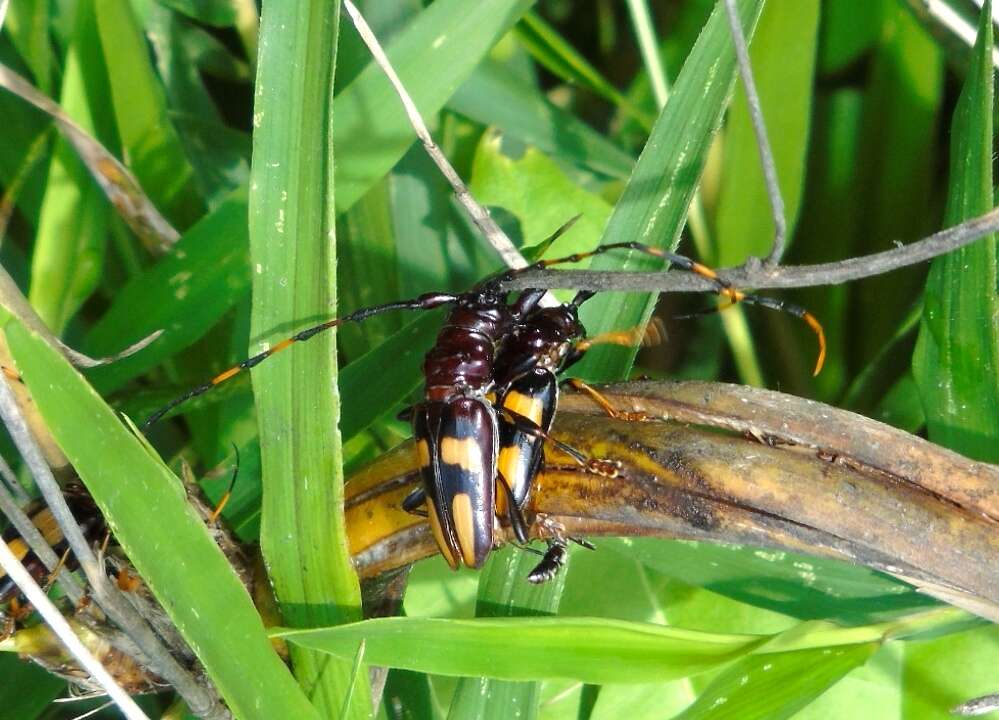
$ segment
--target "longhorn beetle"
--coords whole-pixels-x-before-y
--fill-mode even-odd
[[[552,308],[540,307],[543,290],[525,290],[510,304],[502,284],[526,271],[581,260],[619,248],[648,253],[713,281],[715,291],[732,303],[745,302],[785,311],[804,319],[816,333],[820,344],[816,373],[824,360],[825,344],[821,324],[805,310],[774,299],[746,294],[719,278],[713,270],[680,255],[634,242],[603,245],[592,251],[533,263],[525,268],[505,271],[482,281],[465,293],[427,293],[416,298],[364,308],[306,329],[237,364],[158,410],[142,426],[146,429],[172,409],[296,343],[348,322],[358,322],[392,310],[426,310],[444,306],[452,307],[424,363],[425,399],[404,413],[412,421],[423,488],[406,500],[405,507],[412,510],[423,500],[436,544],[451,567],[480,568],[492,548],[497,505],[505,510],[518,539],[526,539],[526,527],[520,512],[540,463],[543,440],[549,439],[580,464],[597,472],[606,471],[606,461],[592,460],[548,435],[557,402],[557,373],[580,357],[589,345],[635,337],[632,330],[586,339],[578,317],[578,305],[593,295],[583,291],[570,303]],[[564,557],[564,541],[557,537],[539,566],[530,575],[538,583],[555,574]],[[608,412],[616,413],[594,390],[586,389]],[[555,232],[553,239],[566,231],[574,219]],[[503,499],[497,498],[497,477]]]

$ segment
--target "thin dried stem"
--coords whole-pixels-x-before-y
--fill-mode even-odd
[[[28,504],[31,498],[20,484],[17,479],[12,469],[3,456],[0,456],[0,476],[10,495],[19,508]]]
[[[764,261],[766,266],[774,266],[778,264],[785,250],[787,230],[785,205],[780,191],[774,159],[766,129],[758,93],[753,75],[746,41],[739,18],[735,0],[724,0],[736,53],[737,63],[745,92],[751,120],[757,142],[767,192],[771,207],[775,231],[771,251]]]
[[[757,259],[740,266],[718,270],[719,276],[734,286],[742,288],[792,288],[836,285],[878,275],[923,262],[960,248],[999,231],[999,207],[985,214],[939,232],[910,244],[882,252],[835,262],[803,266],[764,267]],[[566,288],[600,291],[645,292],[704,292],[713,290],[713,284],[701,277],[682,271],[632,273],[622,272],[569,271],[529,271],[503,284],[504,289],[512,291],[533,288],[555,289]]]
[[[125,717],[131,720],[148,720],[148,718],[98,660],[94,657],[77,636],[61,613],[20,563],[5,543],[0,543],[0,566],[10,576],[68,651],[104,690],[119,708]]]

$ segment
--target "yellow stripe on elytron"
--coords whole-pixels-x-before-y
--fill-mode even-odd
[[[443,530],[440,524],[436,508],[428,496],[426,503],[429,517],[428,517],[433,536],[440,551],[446,561],[452,570],[457,570],[459,565],[458,560],[449,544],[445,540]]]
[[[8,548],[20,562],[26,557],[29,551],[29,547],[23,539],[19,538],[16,538],[7,543]],[[4,577],[6,573],[2,573],[0,577]]]
[[[429,447],[426,440],[418,440],[416,443],[417,454],[421,468],[429,466],[431,461]]]
[[[46,508],[32,517],[32,521],[49,545],[55,545],[63,540],[63,534],[50,510]]]
[[[542,399],[523,394],[515,390],[511,390],[504,398],[503,404],[504,408],[512,412],[529,419],[536,424],[540,426],[542,418],[544,407]]]
[[[512,445],[501,448],[498,458],[497,466],[498,472],[512,484],[515,490],[517,483],[515,479],[519,476],[520,468],[524,466],[524,453],[521,446]],[[505,494],[501,492],[497,492],[497,504],[500,498],[505,499]]]
[[[452,501],[452,510],[458,542],[464,564],[469,567],[476,567],[475,536],[473,511],[470,496],[464,492],[455,495]]]
[[[447,437],[441,439],[441,460],[444,464],[455,465],[472,474],[481,476],[484,471],[480,447],[475,438],[466,438],[462,439]]]

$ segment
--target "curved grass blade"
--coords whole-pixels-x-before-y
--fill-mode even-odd
[[[930,439],[973,458],[993,462],[999,461],[999,385],[995,382],[999,366],[999,259],[994,235],[933,261],[926,287],[922,323],[913,360],[913,370],[926,413]],[[985,2],[972,62],[953,119],[948,204],[944,224],[951,225],[993,209],[993,86],[991,2]]]
[[[550,679],[574,679],[595,683],[622,682],[630,683],[655,682],[692,675],[721,665],[752,650],[764,639],[754,635],[721,635],[653,625],[596,618],[512,618],[461,620],[410,618],[383,618],[349,625],[309,630],[282,630],[272,633],[292,643],[351,659],[363,639],[369,663],[444,675],[485,676],[508,680]]]
[[[731,92],[735,75],[735,60],[724,8],[717,4],[678,76],[673,93],[659,117],[603,234],[602,244],[635,241],[673,251],[678,243],[688,209],[701,175],[713,134],[717,131]],[[656,296],[642,295],[604,294],[583,305],[582,320],[591,335],[636,326],[647,322],[655,304]],[[634,362],[635,348],[594,347],[572,372],[589,380],[607,381],[624,377]],[[663,266],[650,257],[622,253],[596,257],[590,268],[597,270],[652,270]],[[746,34],[749,38],[764,4],[761,0],[742,0],[737,4]]]
[[[335,284],[336,272],[332,133],[335,123],[331,100],[339,20],[339,4],[318,0],[270,4],[262,16],[254,113],[255,123],[249,199],[250,260],[254,265],[251,322],[252,354],[319,318],[336,314]],[[263,485],[261,544],[286,624],[294,626],[324,626],[360,618],[360,592],[345,539],[338,395],[336,390],[335,337],[330,332],[265,363],[252,374],[259,429]],[[297,647],[291,652],[297,678],[308,690],[323,718],[337,716],[351,692],[352,662],[334,661]],[[354,689],[349,717],[367,717],[369,704],[367,682]]]
[[[675,720],[720,720],[731,718],[742,720],[783,720],[791,717],[819,696],[853,669],[864,664],[879,647],[880,643],[873,642],[832,648],[819,648],[744,657],[723,671],[696,700],[692,705],[675,717]]]
[[[7,336],[18,367],[45,421],[104,514],[120,544],[177,627],[204,664],[206,670],[236,714],[245,718],[316,717],[313,709],[269,643],[259,617],[243,585],[188,502],[176,476],[148,451],[142,440],[131,433],[91,387],[57,352],[14,320],[7,327]]]

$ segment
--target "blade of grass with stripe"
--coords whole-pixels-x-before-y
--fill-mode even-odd
[[[718,2],[677,78],[673,93],[659,117],[604,232],[602,244],[635,241],[661,248],[676,249],[689,206],[699,180],[713,135],[717,131],[730,96],[735,76],[735,58],[724,8]],[[582,320],[590,335],[644,324],[650,316],[657,298],[653,295],[604,294],[583,305]],[[595,382],[624,378],[634,362],[636,349],[599,346],[589,352],[571,373]],[[651,270],[663,266],[653,258],[621,252],[597,257],[590,267],[595,270]],[[763,6],[763,0],[740,0],[739,11],[747,37],[751,36]]]
[[[994,235],[934,261],[927,281],[921,329],[913,359],[913,369],[925,410],[930,439],[973,458],[993,462],[999,461],[999,391],[994,374],[999,367],[999,328],[995,322],[999,314],[999,262]],[[985,212],[993,208],[993,89],[991,1],[985,3],[973,58],[952,125],[950,188],[944,226],[952,225]]]
[[[177,477],[123,425],[115,413],[57,351],[13,320],[5,327],[12,353],[44,420],[100,507],[120,544],[189,645],[193,648],[230,707],[240,718],[315,717],[315,712],[267,640],[259,616],[243,586],[189,503]]]
[[[254,131],[249,200],[249,230],[253,283],[251,334],[254,354],[298,328],[336,314],[332,88],[340,5],[322,0],[306,0],[294,3],[268,2],[262,14],[254,113]],[[361,615],[359,586],[349,558],[344,525],[334,335],[329,332],[261,366],[252,376],[258,415],[263,484],[261,545],[286,623],[298,627],[329,625],[358,619]],[[351,691],[351,662],[334,661],[297,648],[291,653],[296,675],[323,717],[336,717]],[[354,690],[350,717],[367,717],[367,682]]]

